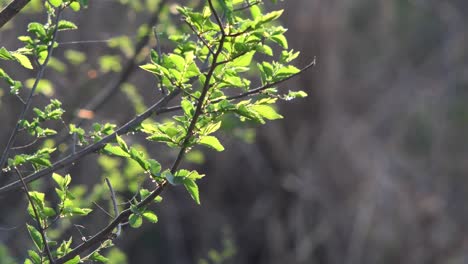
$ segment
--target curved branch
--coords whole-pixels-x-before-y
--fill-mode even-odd
[[[179,94],[179,90],[175,90],[174,92],[164,97],[144,112],[128,122],[113,133],[105,137],[99,141],[63,159],[58,161],[51,166],[42,170],[25,177],[24,182],[28,183],[50,174],[58,170],[71,165],[85,156],[99,150],[107,144],[115,139],[116,135],[126,134],[147,119],[154,113],[159,114],[163,113],[167,111],[165,107],[169,102],[171,100]],[[20,181],[16,181],[0,188],[0,194],[17,189],[22,186]]]
[[[1,28],[9,21],[21,11],[30,1],[31,0],[14,0],[8,4],[0,13],[0,28]]]

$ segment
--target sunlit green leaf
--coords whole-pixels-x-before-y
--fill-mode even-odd
[[[199,143],[203,145],[207,146],[214,149],[218,151],[223,151],[224,149],[224,148],[220,142],[216,137],[212,136],[205,136],[200,139]]]

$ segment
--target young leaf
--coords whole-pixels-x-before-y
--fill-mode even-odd
[[[59,31],[68,30],[73,30],[78,28],[74,23],[66,20],[60,20],[58,24],[58,29]]]
[[[198,186],[194,180],[187,178],[185,179],[184,180],[184,185],[187,190],[191,196],[196,202],[198,204],[200,204],[199,191]]]
[[[54,7],[58,7],[62,4],[62,0],[49,0],[49,3],[53,5]]]
[[[34,227],[28,224],[27,223],[27,228],[30,235],[33,241],[36,246],[36,247],[39,251],[43,251],[42,250],[44,246],[44,245],[40,232]]]
[[[3,47],[1,48],[0,49],[0,59],[7,60],[13,60],[16,58],[14,57],[13,57],[11,53]]]
[[[217,138],[213,136],[205,136],[200,139],[199,143],[206,146],[214,149],[218,151],[223,151],[224,149],[224,148]]]
[[[109,259],[103,256],[97,252],[93,252],[89,259],[93,261],[105,263],[109,261]]]
[[[156,223],[158,222],[158,218],[157,215],[150,211],[147,211],[142,214],[142,215],[145,219],[152,223]]]
[[[140,227],[142,224],[142,217],[140,215],[132,214],[131,214],[129,218],[129,223],[131,227],[136,228]]]
[[[76,264],[80,263],[81,259],[79,255],[76,256],[72,259],[64,263],[67,264]]]
[[[130,157],[130,155],[121,148],[117,146],[113,146],[109,144],[107,144],[104,148],[103,150],[108,154],[109,154],[122,157]]]
[[[262,116],[262,117],[267,119],[270,120],[282,119],[284,117],[282,116],[276,112],[274,108],[268,105],[254,105],[250,107],[252,109]]]
[[[33,69],[33,67],[28,57],[24,55],[19,53],[14,52],[10,54],[23,66],[23,67],[29,69]]]

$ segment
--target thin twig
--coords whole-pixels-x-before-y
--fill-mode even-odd
[[[26,114],[30,107],[32,100],[32,98],[37,88],[39,83],[43,76],[48,63],[52,55],[56,38],[57,38],[58,26],[63,9],[58,9],[55,21],[54,20],[55,25],[53,33],[52,38],[48,47],[47,51],[47,55],[37,74],[35,81],[33,85],[30,93],[26,101],[22,111],[18,119],[15,127],[11,134],[9,139],[3,152],[2,156],[0,160],[0,176],[4,174],[3,168],[8,157],[10,151],[14,144],[20,128],[21,124],[21,120],[24,119]]]
[[[35,138],[33,141],[27,144],[22,146],[12,147],[11,150],[17,150],[26,148],[31,146],[35,144],[38,140],[38,138]]]
[[[16,167],[15,169],[21,182],[25,192],[33,210],[36,221],[37,223],[39,233],[40,232],[43,242],[44,246],[44,250],[50,262],[50,263],[54,264],[55,263],[50,250],[48,243],[47,244],[46,232],[43,226],[42,225],[37,209],[31,197],[26,183],[25,182],[21,173]]]
[[[260,87],[253,89],[250,90],[244,93],[226,98],[226,100],[233,100],[238,99],[249,96],[255,94],[257,94],[269,88],[271,88],[279,84],[289,80],[297,76],[312,67],[316,65],[316,59],[314,59],[314,60],[303,68],[298,72],[284,79],[271,83],[266,84]]]
[[[184,22],[186,23],[195,34],[200,41],[206,46],[209,51],[211,55],[214,55],[214,51],[213,51],[211,46],[209,44],[203,37],[196,29],[195,27],[186,20]]]
[[[114,216],[113,216],[108,212],[101,206],[96,202],[93,201],[92,203],[97,207],[104,213],[111,218],[114,218]]]
[[[238,8],[233,10],[233,12],[236,12],[244,10],[256,5],[260,4],[262,2],[260,1],[256,1],[249,3],[244,6]]]
[[[0,28],[1,28],[9,21],[21,11],[30,1],[31,0],[14,0],[8,4],[1,12],[0,10]]]
[[[116,198],[114,190],[108,178],[105,178],[105,180],[109,189],[111,195],[111,199],[113,207],[114,213],[114,217],[117,217],[119,213],[119,210],[118,210]],[[121,225],[118,225],[117,227],[117,231],[115,234],[117,237],[120,236],[121,230]]]

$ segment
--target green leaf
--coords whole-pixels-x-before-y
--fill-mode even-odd
[[[274,108],[268,105],[252,105],[251,108],[252,109],[262,116],[262,117],[267,119],[270,120],[282,119],[284,117],[282,116],[276,112]]]
[[[116,140],[118,144],[122,149],[123,150],[126,152],[129,152],[129,149],[125,141],[118,135],[116,135]]]
[[[162,174],[163,178],[164,178],[172,185],[178,185],[183,183],[183,177],[177,177],[170,172],[169,170],[165,170]]]
[[[262,16],[262,12],[259,6],[257,5],[255,5],[250,8],[251,15],[253,19],[258,19]]]
[[[81,7],[79,2],[71,2],[73,3],[69,3],[71,4],[69,5],[72,10],[76,12],[80,10]]]
[[[288,65],[277,70],[273,77],[273,80],[278,81],[278,80],[282,80],[290,77],[300,72],[300,70],[294,66],[290,65]]]
[[[198,204],[200,204],[199,191],[198,186],[194,180],[187,178],[185,179],[184,180],[184,185],[187,190],[191,196],[196,202]]]
[[[109,259],[103,256],[97,252],[93,252],[89,259],[93,261],[95,261],[105,263],[109,261]]]
[[[30,235],[37,249],[42,252],[44,245],[40,232],[34,227],[28,224],[27,223],[27,228]]]
[[[64,263],[65,264],[76,264],[80,263],[81,259],[79,255],[76,256],[72,259]]]
[[[212,136],[205,136],[200,139],[199,143],[203,145],[214,149],[218,151],[223,151],[224,149],[224,148],[220,142],[216,137]]]
[[[28,32],[33,33],[34,33],[38,36],[42,38],[48,37],[47,36],[46,30],[44,26],[44,25],[41,24],[36,22],[33,22],[28,24]]]
[[[188,99],[183,98],[181,102],[181,106],[185,114],[189,116],[192,116],[195,110],[195,108],[191,102],[192,101],[186,100]]]
[[[57,184],[61,187],[68,185],[67,183],[66,185],[66,181],[65,178],[60,175],[56,173],[54,173],[53,172],[52,177]]]
[[[23,67],[29,69],[33,69],[33,67],[28,57],[24,55],[19,53],[14,52],[10,54],[23,66]]]
[[[289,91],[289,92],[285,97],[286,100],[289,100],[297,98],[304,98],[308,96],[309,95],[305,92],[303,91]]]
[[[0,59],[7,60],[13,60],[16,58],[12,56],[8,50],[7,50],[3,47],[1,48],[0,49]]]
[[[49,3],[53,5],[54,7],[58,7],[61,6],[61,5],[63,1],[61,0],[49,0]]]
[[[129,218],[129,223],[131,227],[136,228],[140,227],[142,224],[142,217],[140,215],[132,214],[131,214]]]
[[[168,67],[169,68],[174,67],[179,71],[183,71],[186,63],[185,64],[185,59],[179,55],[175,54],[171,54],[169,55],[164,57],[164,66]]]
[[[70,210],[72,214],[83,216],[88,215],[91,211],[92,213],[92,209],[87,208],[83,208],[75,207],[76,208],[71,208],[71,210]]]
[[[267,23],[274,20],[278,19],[282,14],[285,11],[283,10],[277,10],[264,15],[260,18],[261,23]]]
[[[52,164],[48,158],[38,157],[33,157],[35,158],[31,158],[29,161],[36,165],[48,167],[52,166]]]
[[[220,129],[222,122],[223,121],[218,121],[220,122],[212,123],[208,124],[204,129],[203,127],[202,134],[204,135],[208,135],[213,133]]]
[[[157,215],[150,211],[147,211],[142,214],[142,215],[145,219],[152,223],[156,223],[158,222],[158,218]]]
[[[151,192],[149,190],[145,189],[141,189],[139,192],[141,200],[143,200],[151,194]]]
[[[252,61],[253,57],[255,53],[255,51],[251,51],[241,56],[234,60],[233,61],[230,65],[237,67],[246,67],[250,65]]]
[[[279,35],[275,35],[271,37],[271,40],[281,46],[282,48],[287,49],[288,47],[288,42],[285,36],[281,34]]]
[[[78,28],[73,22],[65,20],[60,20],[58,24],[58,29],[59,31],[68,30],[73,30]]]
[[[155,160],[153,159],[152,159],[147,160],[147,161],[149,165],[149,169],[150,173],[154,176],[158,175],[161,170],[161,164]]]
[[[28,250],[28,254],[29,256],[32,260],[34,264],[40,264],[41,262],[41,258],[38,253],[32,250]]]
[[[117,146],[113,146],[113,145],[108,144],[102,149],[108,154],[122,157],[126,157],[126,158],[130,157],[130,154],[124,151],[121,147]]]

